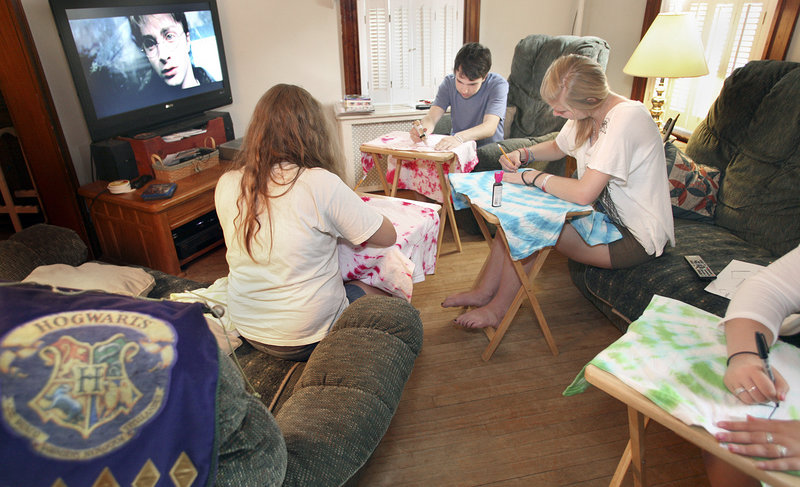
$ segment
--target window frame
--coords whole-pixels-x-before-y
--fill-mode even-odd
[[[359,49],[359,40],[357,10],[357,0],[340,0],[340,14],[342,26],[342,54],[345,94],[361,95],[361,73]],[[464,23],[463,42],[479,42],[480,0],[464,0]]]

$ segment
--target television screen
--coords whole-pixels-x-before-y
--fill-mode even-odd
[[[119,135],[129,136],[228,104],[232,101],[216,2],[211,0],[49,0],[92,140],[96,141]]]

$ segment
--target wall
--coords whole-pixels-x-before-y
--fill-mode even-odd
[[[243,135],[253,107],[263,92],[276,83],[295,83],[307,89],[326,105],[331,105],[343,95],[339,19],[339,4],[337,0],[296,0],[289,2],[274,0],[218,0],[234,103],[222,109],[230,112],[237,137]],[[560,34],[571,33],[580,0],[493,0],[482,2],[480,40],[493,51],[493,70],[508,76],[514,48],[519,40],[532,33]],[[79,180],[83,184],[91,180],[89,153],[90,140],[47,0],[21,0],[23,4]],[[640,0],[585,1],[582,34],[601,37],[609,42],[611,49],[607,73],[612,90],[629,96],[632,78],[622,73],[622,68],[638,43],[645,3]],[[800,62],[800,35],[796,33],[787,59]]]
[[[505,76],[509,74],[514,48],[519,40],[533,33],[556,35],[572,33],[580,0],[572,0],[557,2],[550,0],[501,0],[492,2],[482,1],[481,15],[480,42],[491,49],[493,57],[493,70]],[[613,0],[585,1],[581,33],[574,34],[595,36],[606,40],[611,48],[607,73],[611,89],[626,96],[630,94],[633,78],[622,73],[622,68],[638,44],[645,4],[640,0]],[[618,14],[625,11],[624,17]]]

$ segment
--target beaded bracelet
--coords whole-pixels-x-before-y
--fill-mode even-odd
[[[520,160],[521,164],[525,165],[529,162],[530,155],[529,151],[525,148],[517,149],[519,153],[520,151]],[[523,150],[526,155],[526,156],[524,160],[522,158]]]
[[[748,354],[759,355],[758,353],[751,351],[740,351],[732,354],[727,358],[726,366],[730,366],[731,359],[738,355],[744,354]]]

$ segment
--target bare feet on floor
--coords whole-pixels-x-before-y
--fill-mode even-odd
[[[499,326],[500,320],[497,314],[488,307],[480,307],[464,313],[459,316],[454,320],[456,324],[465,328],[476,328],[495,327]]]
[[[492,296],[481,293],[479,290],[471,290],[471,291],[450,295],[442,302],[441,306],[445,308],[452,307],[473,306],[477,307],[484,306],[491,300]]]

